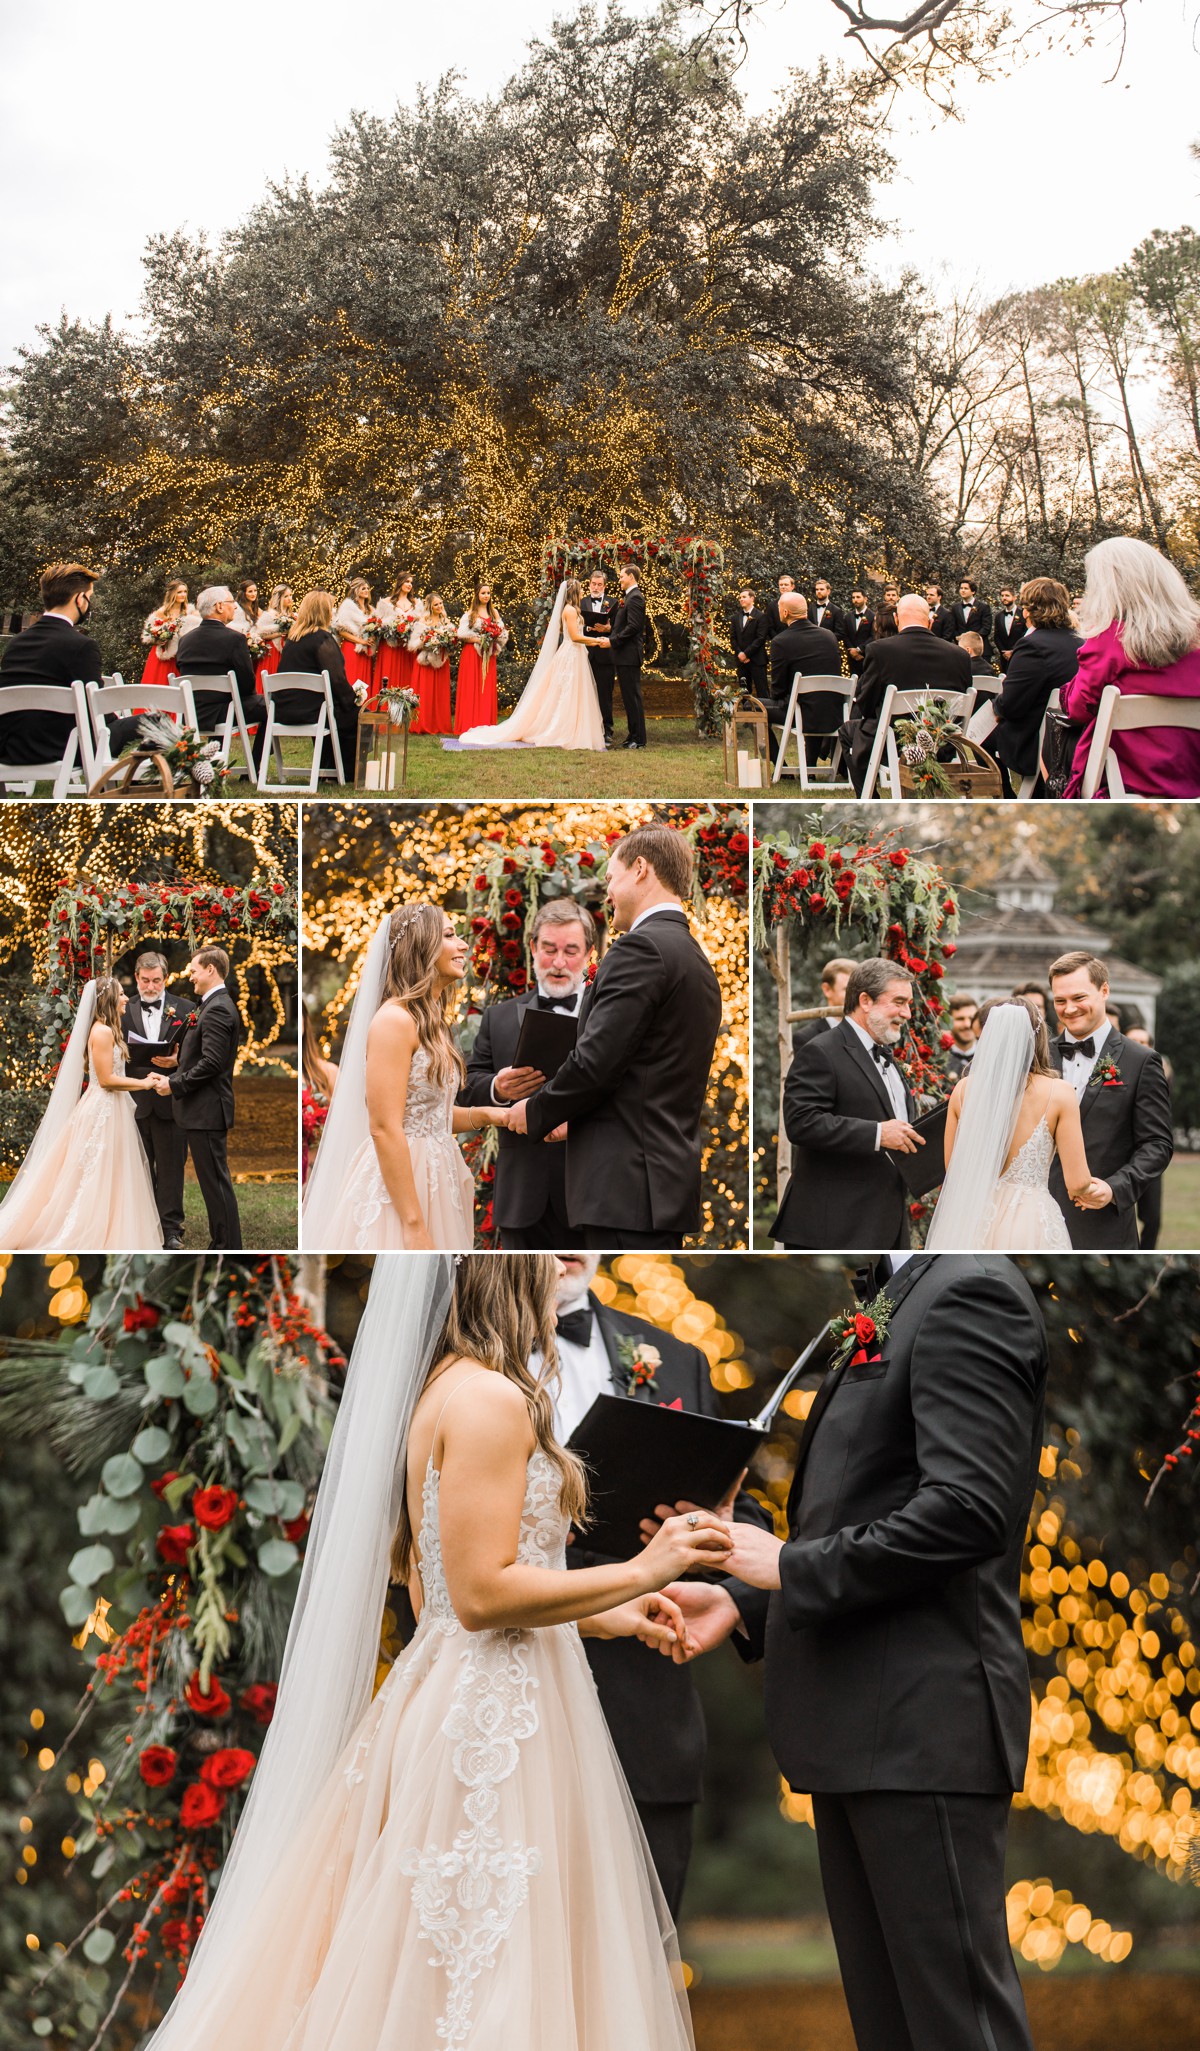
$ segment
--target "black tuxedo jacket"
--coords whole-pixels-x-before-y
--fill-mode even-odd
[[[886,689],[892,684],[900,691],[911,691],[926,687],[943,688],[965,693],[972,685],[970,660],[965,651],[921,627],[910,627],[895,635],[873,641],[866,652],[851,708],[851,722],[860,725],[864,734],[874,736]]]
[[[608,949],[584,998],[576,1047],[554,1078],[527,1103],[528,1133],[538,1141],[566,1119],[566,1209],[573,1225],[690,1234],[700,1223],[700,1126],[722,1010],[721,990],[715,972],[691,933],[684,910],[671,908],[654,914]]]
[[[1136,1250],[1138,1245],[1136,1207],[1140,1194],[1169,1166],[1173,1153],[1174,1136],[1169,1087],[1160,1055],[1110,1030],[1099,1055],[1097,1069],[1110,1057],[1121,1077],[1120,1087],[1105,1084],[1094,1070],[1080,1102],[1081,1122],[1088,1167],[1092,1174],[1111,1185],[1114,1203],[1101,1210],[1080,1210],[1069,1200],[1057,1154],[1050,1172],[1049,1189],[1064,1213],[1073,1247],[1079,1250]],[[1063,1041],[1057,1037],[1051,1044],[1051,1058],[1060,1075],[1063,1070]]]
[[[953,619],[953,609],[943,603],[932,617],[931,630],[934,636],[942,640],[954,642],[956,632]]]
[[[1018,1268],[1003,1256],[915,1255],[886,1285],[892,1312],[877,1362],[826,1374],[805,1424],[788,1506],[789,1539],[780,1556],[781,1589],[768,1597],[731,1586],[751,1637],[732,1641],[745,1658],[766,1653],[765,1706],[771,1749],[792,1788],[820,1792],[892,1791],[993,1794],[1021,1788],[1026,1770],[1030,1712],[1029,1672],[1022,1637],[1019,1575],[1042,1449],[1047,1344],[1039,1307]]]
[[[832,600],[825,606],[823,618],[818,618],[819,605],[815,598],[808,598],[808,620],[813,626],[820,627],[832,633],[839,642],[844,639],[847,616],[847,612]]]
[[[598,601],[593,599],[588,593],[583,595],[580,607],[584,630],[589,635],[609,635],[616,617],[617,607],[616,601],[606,596]],[[602,675],[612,673],[614,652],[611,648],[588,649],[588,658],[593,670]]]
[[[1027,626],[1019,604],[1014,607],[1010,626],[1006,628],[1003,608],[997,608],[993,617],[993,636],[998,658],[1002,668],[1006,668],[1013,650],[1026,634]]]
[[[733,613],[730,622],[730,642],[738,678],[748,685],[752,677],[759,687],[766,682],[768,629],[766,612],[756,606],[747,615],[740,604]],[[748,659],[745,664],[735,661],[739,653],[744,653]]]
[[[139,1120],[155,1117],[174,1122],[173,1099],[151,1090],[134,1094],[135,1117]],[[187,1000],[168,991],[164,995],[163,1014],[159,1029],[160,1042],[165,1037],[170,1020],[184,1021],[198,1009],[198,999]],[[179,1070],[153,1069],[151,1051],[131,1048],[126,1065],[128,1075],[139,1077],[153,1074],[168,1079]],[[135,991],[129,998],[125,1020],[127,1032],[144,1032],[144,1021],[140,997]]]
[[[257,694],[255,666],[245,635],[215,619],[203,619],[198,627],[181,636],[176,659],[180,674],[187,677],[224,676],[230,671],[234,673],[243,708],[247,707]],[[210,726],[223,719],[228,710],[228,700],[214,694],[195,692],[194,697],[198,723],[203,729],[207,720]],[[306,702],[307,713],[311,713],[311,705]]]
[[[230,1129],[234,1122],[233,1069],[240,1037],[240,1019],[235,1003],[225,987],[192,1006],[198,1013],[196,1025],[187,1030],[180,1048],[179,1067],[169,1075],[175,1120],[186,1129]]]
[[[706,1738],[703,1714],[690,1667],[680,1667],[635,1640],[586,1640],[584,1646],[615,1747],[635,1801],[696,1803],[701,1797]],[[704,1353],[644,1320],[604,1307],[590,1298],[609,1355],[614,1393],[626,1394],[626,1375],[616,1347],[621,1337],[654,1344],[662,1357],[653,1388],[629,1393],[629,1401],[656,1404],[680,1402],[685,1410],[706,1415],[722,1414]],[[735,1519],[770,1528],[769,1515],[743,1490],[735,1505]],[[566,1551],[569,1570],[602,1563],[604,1557],[587,1549],[586,1533]],[[742,1583],[731,1586],[740,1607]]]
[[[980,600],[967,609],[959,599],[948,608],[952,632],[950,638],[957,640],[958,636],[969,631],[979,633],[984,643],[984,651],[986,655],[992,637],[993,619],[991,608]]]
[[[783,1094],[783,1123],[793,1149],[792,1172],[769,1236],[801,1248],[848,1250],[906,1245],[907,1189],[892,1152],[875,1146],[878,1126],[895,1116],[880,1069],[846,1021],[807,1040],[790,1066]],[[915,1116],[915,1101],[905,1083],[906,1117]]]
[[[821,1038],[836,1027],[840,1021],[831,1021],[827,1019],[816,1019],[794,1029],[792,1038],[793,1058],[806,1045]]]
[[[867,648],[874,639],[874,614],[869,610],[863,615],[861,625],[853,608],[847,608],[844,614],[841,638],[847,651],[847,656],[852,673],[856,675],[860,672]],[[849,653],[852,648],[857,648],[863,652],[857,658]]]
[[[1038,765],[1038,737],[1051,693],[1069,681],[1076,674],[1081,638],[1070,629],[1038,628],[1024,634],[1014,648],[993,707],[1000,725],[988,741],[992,753],[1020,776],[1034,773]]]
[[[610,633],[612,655],[617,669],[639,669],[642,663],[645,625],[645,605],[643,595],[639,587],[634,587],[621,600],[617,607]]]
[[[4,687],[68,687],[73,682],[102,681],[101,653],[95,642],[60,616],[46,614],[10,640],[0,659],[0,762],[16,764],[46,762],[60,759],[76,726],[72,715],[41,711],[4,712]]]
[[[553,1197],[565,1215],[565,1147],[558,1143],[549,1146],[518,1133],[499,1131],[493,1195],[494,1220],[502,1235],[505,1227],[519,1228],[531,1225],[542,1217]],[[470,1106],[492,1105],[492,1081],[499,1070],[514,1063],[524,1013],[538,1006],[537,990],[530,996],[500,1002],[483,1010],[458,1102]]]
[[[772,701],[786,708],[796,674],[839,677],[841,673],[841,654],[839,642],[831,630],[817,627],[810,621],[796,621],[777,632],[770,641],[771,691]]]

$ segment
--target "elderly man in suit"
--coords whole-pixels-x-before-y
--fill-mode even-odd
[[[252,742],[252,754],[256,773],[260,764],[268,708],[258,692],[255,665],[245,635],[231,626],[238,604],[228,587],[220,586],[203,589],[196,600],[202,623],[181,637],[176,659],[180,675],[189,677],[224,676],[232,670],[247,728],[258,727]],[[193,694],[200,731],[212,733],[228,714],[229,698],[200,690]]]
[[[897,609],[898,634],[874,641],[868,647],[842,739],[855,789],[861,795],[882,706],[889,684],[903,692],[935,687],[962,693],[972,689],[971,659],[963,649],[939,636],[931,625],[929,606],[918,595],[909,593],[901,597]]]
[[[835,635],[828,627],[818,627],[809,619],[807,601],[800,593],[785,594],[779,602],[780,628],[770,642],[771,685],[767,710],[773,726],[785,719],[795,676],[839,676],[841,667],[841,648]],[[842,693],[816,693],[802,702],[807,756],[810,767],[824,754],[831,753],[844,702]]]

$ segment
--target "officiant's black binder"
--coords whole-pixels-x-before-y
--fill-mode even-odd
[[[769,1435],[746,1424],[604,1393],[598,1396],[571,1435],[568,1446],[584,1460],[589,1476],[589,1520],[582,1540],[589,1550],[616,1558],[630,1558],[641,1550],[640,1519],[654,1515],[656,1505],[686,1500],[707,1508],[715,1508]]]
[[[925,1147],[915,1153],[894,1152],[893,1157],[913,1198],[923,1197],[944,1181],[946,1172],[944,1147],[948,1105],[947,1099],[930,1111],[910,1121],[916,1131],[926,1139]]]
[[[187,1029],[186,1020],[172,1017],[166,1022],[166,1029],[156,1042],[143,1035],[130,1031],[126,1036],[131,1049],[136,1045],[141,1048],[153,1049],[156,1054],[168,1055],[177,1049]]]
[[[579,1022],[574,1015],[559,1011],[530,1007],[523,1015],[512,1066],[536,1068],[550,1080],[575,1047]]]

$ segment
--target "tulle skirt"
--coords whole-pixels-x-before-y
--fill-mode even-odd
[[[438,668],[419,663],[416,657],[411,656],[413,667],[409,682],[418,692],[419,711],[410,728],[412,734],[448,735],[452,732],[451,689],[452,673],[449,658]]]
[[[568,639],[562,643],[551,661],[538,674],[536,668],[511,715],[502,722],[461,731],[463,747],[497,748],[522,745],[573,750],[603,751],[604,743],[603,723],[596,688],[585,647]]]
[[[980,1250],[1019,1252],[1067,1252],[1071,1250],[1070,1236],[1062,1210],[1046,1188],[1036,1188],[1026,1184],[1007,1184],[1001,1179]]]
[[[304,1243],[312,1251],[405,1251],[404,1231],[381,1174],[372,1140],[366,1139],[357,1152],[328,1218],[304,1215]],[[473,1244],[474,1182],[456,1140],[451,1132],[428,1137],[409,1134],[408,1141],[419,1206],[435,1248],[469,1251]]]
[[[691,2051],[693,2042],[672,1931],[575,1627],[468,1634],[428,1616],[390,1673],[245,1924],[211,1992],[196,1994],[164,2036],[168,2051],[438,2051]]]
[[[11,1251],[154,1251],[164,1242],[149,1169],[138,1131],[131,1094],[89,1085],[46,1158],[20,1172],[0,1206],[0,1245]]]
[[[143,685],[153,688],[174,684],[179,676],[177,657],[165,658],[157,648],[151,647],[147,654],[140,681]]]
[[[479,652],[472,642],[463,643],[458,672],[454,719],[454,733],[460,735],[475,727],[494,725],[498,713],[496,661],[489,659],[485,678]]]

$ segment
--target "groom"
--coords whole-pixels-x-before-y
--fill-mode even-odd
[[[586,1248],[673,1250],[700,1227],[701,1120],[723,1008],[718,978],[691,932],[684,906],[691,896],[693,857],[686,835],[666,825],[650,823],[635,828],[610,850],[606,894],[616,932],[625,936],[605,954],[580,1008],[577,1045],[546,1087],[515,1105],[511,1131],[544,1141],[566,1123],[566,1213]]]
[[[745,1659],[764,1658],[768,1740],[789,1786],[811,1794],[825,1894],[858,2051],[1031,2051],[1029,2028],[1006,1927],[1004,1856],[1010,1798],[1025,1782],[1030,1720],[1029,1676],[1021,1626],[1020,1577],[1026,1530],[1041,1458],[1048,1347],[1039,1309],[1019,1270],[1003,1256],[889,1255],[861,1276],[875,1336],[850,1345],[827,1373],[805,1423],[787,1509],[788,1539],[736,1522],[730,1583],[718,1589],[683,1582],[670,1588],[706,1647],[724,1631]]]
[[[195,1024],[189,1027],[180,1046],[178,1070],[168,1080],[161,1077],[155,1086],[161,1094],[171,1094],[173,1114],[190,1150],[206,1208],[211,1251],[239,1251],[242,1244],[239,1213],[227,1162],[227,1134],[234,1122],[233,1072],[240,1035],[240,1017],[225,982],[230,966],[228,954],[218,945],[199,948],[186,970],[200,1001]]]
[[[187,1148],[184,1133],[176,1122],[169,1093],[149,1089],[133,1096],[137,1129],[150,1169],[157,1210],[163,1229],[163,1250],[172,1251],[181,1248],[184,1223],[184,1178]],[[131,1076],[163,1075],[178,1068],[178,1051],[154,1052],[154,1043],[164,1044],[171,1037],[172,1029],[188,1020],[192,1008],[186,1000],[166,991],[167,960],[160,952],[144,952],[137,957],[134,970],[136,991],[129,1001],[126,1018],[127,1029],[150,1045],[131,1047],[126,1069]]]
[[[1056,1015],[1063,1030],[1051,1045],[1053,1064],[1077,1093],[1088,1166],[1101,1192],[1082,1207],[1069,1199],[1057,1153],[1050,1171],[1049,1189],[1064,1215],[1073,1249],[1102,1251],[1137,1250],[1137,1200],[1172,1162],[1174,1134],[1169,1087],[1160,1055],[1125,1038],[1107,1019],[1109,985],[1106,964],[1080,949],[1061,956],[1050,968],[1049,978]]]
[[[642,694],[641,674],[645,625],[645,603],[635,572],[627,566],[620,570],[618,578],[621,595],[609,636],[615,670],[616,685],[620,690],[628,727],[625,749],[645,749],[646,731]]]

